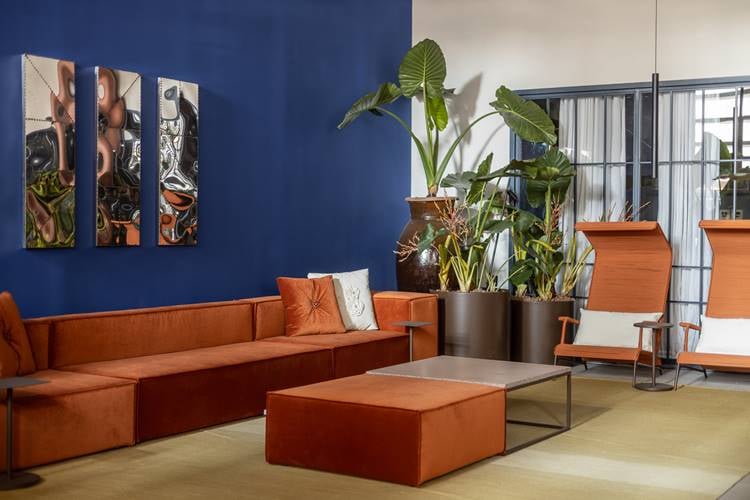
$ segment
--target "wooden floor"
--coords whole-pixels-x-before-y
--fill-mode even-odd
[[[260,498],[267,499],[456,499],[514,499],[601,498],[716,499],[750,471],[750,392],[688,387],[675,392],[647,393],[633,390],[628,383],[617,380],[599,380],[590,376],[573,378],[573,430],[508,456],[491,458],[415,488],[295,468],[267,465],[264,459],[264,418],[257,418],[34,469],[46,479],[32,489],[1,494],[3,498],[136,499]],[[562,382],[557,381],[517,392],[509,406],[511,417],[552,421],[562,418],[563,398]],[[533,436],[529,430],[515,426],[509,430],[511,445]]]

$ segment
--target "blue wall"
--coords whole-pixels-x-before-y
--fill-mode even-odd
[[[335,271],[369,267],[373,287],[383,289],[395,286],[393,245],[408,214],[403,198],[409,194],[409,140],[396,123],[368,116],[341,132],[335,127],[350,103],[382,81],[394,79],[398,62],[411,43],[411,0],[332,0],[205,0],[201,1],[129,0],[124,2],[36,0],[4,3],[0,20],[0,288],[13,292],[25,317],[53,314],[228,299],[276,293],[275,276],[300,276],[309,271]],[[68,250],[22,250],[22,98],[20,53],[71,59],[77,63],[77,248]],[[94,248],[94,66],[98,64],[142,73],[143,121],[142,245],[138,248]],[[156,246],[156,79],[161,75],[200,83],[200,122],[199,245],[194,248],[161,248]],[[409,113],[405,101],[398,112]]]

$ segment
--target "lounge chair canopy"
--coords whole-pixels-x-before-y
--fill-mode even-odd
[[[702,220],[699,226],[704,229],[713,251],[713,260],[710,285],[707,303],[706,315],[711,317],[726,318],[750,318],[750,220]]]
[[[587,309],[603,311],[630,312],[663,312],[666,306],[672,262],[671,248],[658,223],[651,221],[640,222],[579,222],[575,229],[585,234],[595,251],[595,260],[589,293]]]

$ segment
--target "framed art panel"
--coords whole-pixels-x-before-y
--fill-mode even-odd
[[[159,156],[159,196],[158,243],[164,246],[177,245],[188,246],[198,244],[198,156],[199,141],[198,122],[199,104],[198,99],[199,89],[198,84],[166,78],[158,78],[159,109],[159,136],[158,140]]]
[[[138,73],[97,66],[96,70],[97,92],[97,138],[96,147],[97,155],[96,246],[136,246],[140,244],[141,188],[141,79]]]
[[[25,54],[22,57],[24,136],[24,248],[70,248],[75,246],[75,68],[74,62]]]

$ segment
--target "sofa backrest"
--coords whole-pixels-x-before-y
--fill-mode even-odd
[[[272,337],[285,335],[284,310],[283,304],[280,296],[270,296],[251,299],[254,303],[254,325],[253,329],[254,335],[254,340],[259,340]]]
[[[253,340],[253,302],[249,299],[220,302],[62,316],[32,320],[26,324],[47,321],[51,323],[48,346],[47,365],[53,368],[76,364],[174,352]],[[37,353],[37,345],[33,345],[35,357],[45,357]],[[39,349],[43,349],[43,342],[38,342]]]

